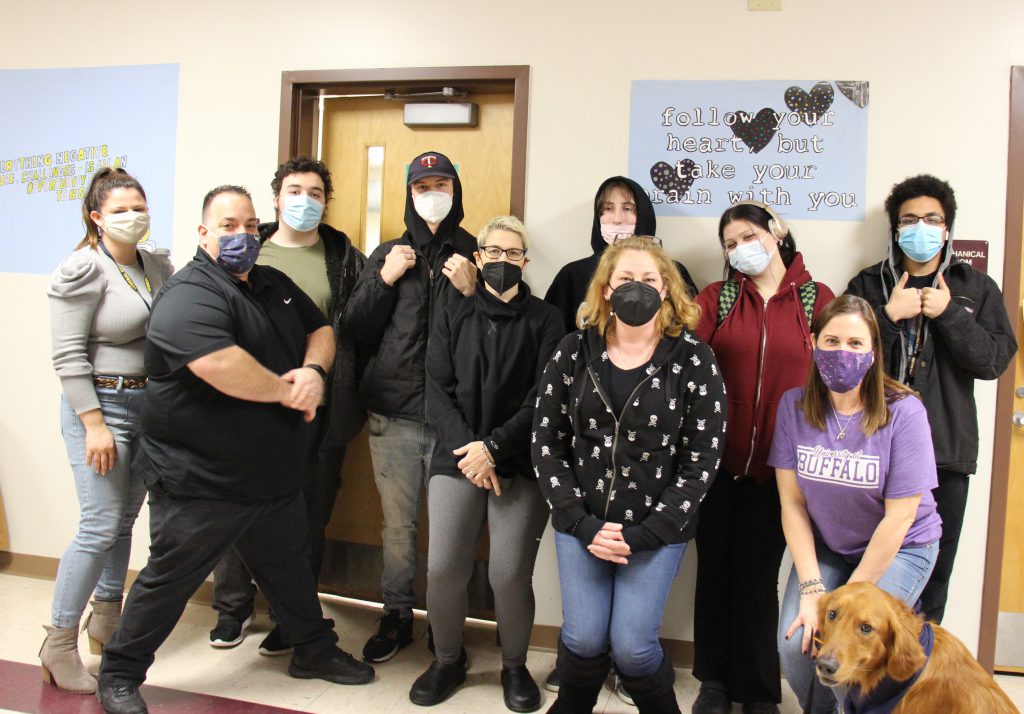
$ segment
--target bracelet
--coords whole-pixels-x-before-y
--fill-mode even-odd
[[[318,364],[314,363],[310,363],[303,365],[303,368],[311,369],[317,372],[325,382],[327,378],[327,374],[323,367]]]
[[[487,463],[490,468],[495,468],[495,463],[492,458],[488,450],[485,445],[481,441],[481,450]]]
[[[823,586],[823,582],[822,578],[818,577],[819,578],[810,579],[806,581],[799,582],[799,589],[802,590],[817,585]]]
[[[811,589],[805,590],[802,589],[799,593],[800,597],[821,594],[825,594],[827,591],[823,585],[817,585]]]

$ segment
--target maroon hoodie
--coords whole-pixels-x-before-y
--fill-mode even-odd
[[[716,326],[719,295],[723,282],[719,281],[709,285],[696,297],[703,313],[696,334],[712,348],[720,367],[726,386],[729,406],[725,448],[720,469],[733,476],[748,476],[761,483],[774,476],[774,469],[766,464],[773,437],[777,405],[783,393],[791,388],[804,385],[813,350],[806,314],[798,295],[799,287],[811,279],[798,252],[786,271],[777,293],[765,303],[752,280],[740,272],[733,273],[733,279],[740,283],[740,293],[735,304],[721,325]],[[825,284],[818,283],[818,292],[813,314],[818,314],[835,296]]]

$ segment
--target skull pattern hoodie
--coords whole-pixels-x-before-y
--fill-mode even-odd
[[[622,412],[614,415],[608,393],[611,371],[605,338],[594,328],[573,332],[564,338],[547,364],[539,384],[532,439],[533,462],[541,489],[552,511],[552,526],[589,544],[605,521],[623,524],[623,537],[634,552],[687,541],[695,534],[698,509],[717,472],[725,435],[727,403],[723,381],[711,349],[688,331],[661,340]]]

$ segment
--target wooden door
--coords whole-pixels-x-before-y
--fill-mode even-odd
[[[454,162],[463,188],[464,228],[474,235],[491,217],[510,213],[513,148],[513,97],[512,93],[474,94],[467,99],[479,105],[478,126],[461,128],[409,128],[403,124],[403,103],[378,97],[347,97],[325,101],[321,158],[331,171],[335,191],[325,221],[342,230],[367,254],[379,243],[395,238],[404,232],[406,178],[409,161],[426,150],[440,151]],[[321,580],[323,590],[374,600],[380,597],[379,588],[382,513],[374,479],[365,428],[349,445],[342,473],[343,483],[327,533],[328,542]],[[490,617],[491,603],[484,574],[471,584],[470,598],[471,614]],[[420,573],[416,590],[421,599],[425,593],[423,579],[428,537],[425,498],[419,520]],[[477,557],[486,560],[486,538]]]
[[[995,661],[995,669],[1003,671],[1014,671],[1024,673],[1024,349],[1019,349],[1015,361],[1013,434],[1011,438],[1009,479],[1006,503],[1006,514]],[[1024,336],[1024,312],[1019,304],[1010,317],[1017,325],[1016,335]],[[1020,294],[1024,296],[1024,257],[1022,257]],[[1024,231],[1020,238],[1024,245]],[[1005,426],[997,424],[997,429]]]

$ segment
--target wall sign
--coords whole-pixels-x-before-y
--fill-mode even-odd
[[[967,263],[974,269],[987,274],[988,256],[989,252],[988,247],[988,241],[978,240],[953,240],[952,247],[955,256],[959,261]]]
[[[729,206],[741,200],[757,200],[769,204],[785,219],[840,220],[863,220],[865,213],[865,190],[869,86],[865,81],[636,81],[632,82],[630,125],[629,175],[646,189],[658,216],[718,216]]]

